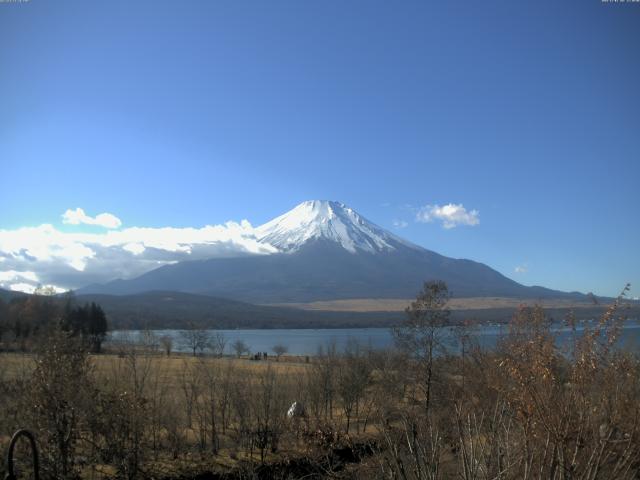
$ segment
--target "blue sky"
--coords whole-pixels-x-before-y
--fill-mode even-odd
[[[310,198],[344,201],[371,220],[416,243],[446,255],[480,260],[522,283],[614,295],[629,281],[634,295],[640,294],[640,190],[640,4],[587,1],[486,2],[280,1],[32,1],[0,4],[0,229],[8,231],[50,223],[63,232],[81,228],[62,223],[61,213],[79,206],[92,216],[106,211],[121,219],[123,227],[199,227],[246,219],[256,226]],[[445,229],[440,222],[415,222],[418,208],[451,203],[479,212],[479,225]],[[408,223],[404,228],[393,227],[394,220]]]

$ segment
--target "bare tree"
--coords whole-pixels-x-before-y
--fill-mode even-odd
[[[340,360],[340,366],[337,377],[337,390],[342,402],[342,408],[346,418],[346,426],[345,430],[348,435],[352,418],[359,416],[361,403],[371,379],[372,367],[369,359],[364,356],[357,341],[353,340],[348,343],[345,353]],[[357,430],[359,433],[359,425]]]
[[[189,329],[181,331],[180,335],[183,345],[191,350],[195,357],[199,351],[201,353],[209,346],[211,337],[209,331],[205,329],[197,327],[191,324]]]
[[[249,348],[247,344],[242,340],[238,339],[231,345],[237,357],[240,358],[245,352],[249,352]]]
[[[169,398],[173,392],[170,383],[170,369],[166,367],[171,360],[157,359],[160,364],[156,364],[150,373],[150,377],[145,398],[148,404],[146,413],[148,422],[147,430],[149,439],[149,445],[153,453],[154,459],[157,461],[162,448],[162,444],[165,436],[167,417],[174,416],[177,414]]]
[[[288,348],[286,345],[282,344],[277,344],[271,348],[276,355],[276,358],[278,362],[280,357],[288,352]]]
[[[214,455],[218,453],[219,447],[219,431],[220,427],[218,421],[221,416],[218,411],[218,407],[220,403],[219,399],[225,395],[221,386],[221,382],[222,373],[219,369],[214,367],[210,359],[202,359],[197,363],[196,367],[199,371],[199,375],[202,381],[202,391],[200,401],[198,405],[198,412],[200,429],[201,447],[204,450],[208,441],[210,445],[211,451]]]
[[[184,399],[185,417],[185,424],[186,428],[191,429],[193,425],[193,415],[197,401],[201,388],[200,384],[201,382],[200,373],[193,365],[193,364],[185,359],[183,362],[182,370],[180,376],[180,385]]]
[[[424,399],[425,411],[428,415],[431,406],[434,358],[436,351],[442,349],[442,344],[440,340],[441,328],[449,324],[450,312],[446,306],[450,298],[446,284],[441,281],[425,282],[422,292],[417,295],[416,300],[406,308],[406,321],[392,330],[398,347],[410,355],[415,362],[417,369],[417,384],[422,387]]]
[[[148,329],[146,329],[141,332],[139,339],[139,341],[144,351],[149,352],[156,352],[158,348],[159,344],[159,340],[157,336],[154,332]]]
[[[50,333],[48,340],[35,358],[35,366],[30,383],[30,388],[27,393],[34,425],[39,435],[39,442],[43,446],[42,457],[44,470],[50,478],[67,479],[76,478],[79,472],[76,457],[83,424],[92,415],[87,415],[87,406],[94,403],[90,400],[93,388],[91,376],[92,370],[86,351],[78,340],[69,336],[66,332],[56,330]]]
[[[165,352],[167,357],[171,356],[173,344],[173,338],[169,335],[165,335],[160,337],[159,341],[163,351]]]
[[[214,334],[210,335],[209,339],[208,348],[215,357],[223,357],[225,349],[228,341],[224,334],[220,332],[215,332]]]
[[[317,356],[312,368],[313,375],[312,386],[316,393],[319,406],[324,415],[324,420],[333,419],[333,413],[334,399],[336,387],[336,371],[338,367],[338,358],[337,349],[335,341],[330,341],[325,348],[319,347]]]
[[[287,396],[287,389],[283,381],[288,375],[279,375],[270,366],[257,374],[253,380],[244,384],[244,395],[246,395],[243,407],[244,411],[242,415],[246,426],[245,436],[249,443],[250,455],[255,447],[259,451],[261,462],[265,460],[267,449],[274,453],[278,450],[280,438],[284,430],[288,405]]]
[[[383,478],[394,479],[402,478],[408,480],[437,480],[451,477],[443,477],[441,469],[442,459],[445,449],[443,438],[431,423],[424,422],[424,418],[419,419],[410,415],[401,419],[397,428],[386,427],[382,433],[382,442],[384,446],[380,460]]]
[[[230,422],[231,398],[233,387],[233,382],[237,375],[236,367],[229,361],[221,372],[217,395],[217,410],[220,416],[220,419],[222,434],[226,434]]]
[[[103,455],[111,460],[117,471],[118,478],[132,479],[137,478],[148,451],[146,447],[146,440],[150,422],[150,411],[153,407],[147,400],[154,382],[151,376],[157,358],[147,355],[138,355],[136,348],[132,344],[126,354],[111,364],[111,372],[102,386],[99,401],[100,414],[95,416],[96,430],[102,438]]]

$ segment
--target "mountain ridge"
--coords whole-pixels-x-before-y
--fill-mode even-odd
[[[215,296],[251,303],[282,303],[357,298],[412,298],[418,292],[425,280],[442,280],[447,283],[452,294],[457,297],[494,296],[532,298],[571,298],[584,297],[580,293],[556,291],[542,287],[528,287],[520,284],[482,263],[467,259],[450,258],[409,242],[372,223],[344,204],[330,201],[307,201],[255,229],[259,241],[275,246],[279,253],[188,261],[163,266],[132,279],[114,281],[81,289],[78,293],[132,294],[155,290],[168,290]]]

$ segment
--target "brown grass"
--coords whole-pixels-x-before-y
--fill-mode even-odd
[[[412,299],[394,299],[362,298],[360,299],[349,299],[318,301],[305,303],[278,303],[269,305],[303,309],[301,310],[324,311],[371,312],[396,312],[403,311],[411,303]],[[524,304],[531,303],[531,299],[496,297],[470,297],[450,299],[448,306],[451,310],[476,310],[502,308],[511,308],[515,309]],[[572,299],[539,299],[535,303],[544,308],[587,308],[595,306],[590,300],[578,301]]]
[[[193,366],[197,362],[203,361],[213,368],[219,368],[231,364],[239,373],[256,374],[264,371],[270,367],[280,374],[294,375],[304,373],[309,366],[302,357],[292,356],[282,356],[278,362],[275,358],[268,360],[254,361],[247,358],[239,358],[225,357],[221,358],[207,357],[195,357],[185,354],[173,354],[169,357],[158,354],[149,354],[153,368],[161,372],[164,377],[171,380],[171,384],[177,386],[186,366]],[[26,377],[31,373],[34,367],[34,355],[30,353],[6,353],[0,353],[0,378],[7,380]],[[103,373],[111,372],[121,364],[121,358],[116,354],[98,354],[90,357],[98,376]]]

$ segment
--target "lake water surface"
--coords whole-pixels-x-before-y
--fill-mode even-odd
[[[278,344],[286,346],[290,355],[315,355],[319,348],[335,343],[338,350],[342,350],[351,341],[356,340],[360,345],[377,349],[383,349],[393,346],[393,338],[390,330],[386,328],[358,328],[356,329],[266,329],[244,330],[211,330],[212,333],[222,333],[227,340],[226,353],[232,353],[231,344],[237,340],[241,340],[249,346],[251,352],[264,352],[273,353],[273,347]],[[470,335],[483,347],[493,347],[501,336],[507,333],[507,325],[484,325],[473,328]],[[625,325],[619,343],[624,348],[640,351],[640,323],[636,320],[629,320]],[[189,348],[184,344],[180,330],[156,330],[152,332],[157,337],[168,335],[173,338],[173,351],[188,352]],[[137,330],[112,332],[110,342],[126,341],[138,342],[142,337],[142,332]],[[441,334],[445,344],[454,352],[458,349],[457,335],[450,329],[444,329]],[[567,341],[571,335],[570,329],[563,326],[557,326],[552,329],[558,333],[558,342],[562,343]]]

